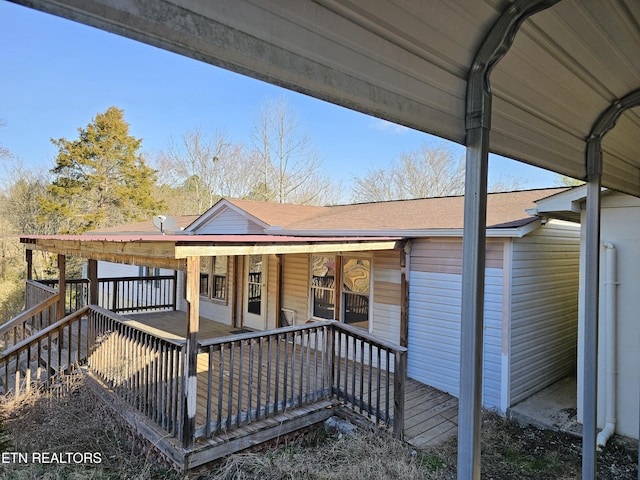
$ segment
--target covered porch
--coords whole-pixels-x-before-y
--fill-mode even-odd
[[[314,424],[336,414],[361,419],[401,437],[404,429],[404,399],[406,384],[406,348],[375,337],[365,330],[335,321],[311,322],[274,329],[252,331],[232,322],[222,323],[200,317],[200,255],[177,255],[182,243],[190,243],[187,253],[232,253],[296,251],[329,251],[396,248],[398,239],[390,238],[352,242],[320,241],[313,245],[307,238],[301,246],[286,241],[283,245],[214,245],[211,236],[205,240],[182,237],[178,240],[165,237],[127,242],[62,238],[24,238],[28,251],[38,249],[58,253],[61,276],[57,287],[65,292],[65,259],[68,254],[89,258],[89,305],[66,315],[66,295],[30,280],[28,284],[34,304],[15,327],[13,341],[7,340],[0,362],[0,371],[4,371],[3,387],[18,394],[36,383],[55,384],[60,376],[83,365],[99,395],[119,410],[128,421],[181,469],[187,470],[248,447]],[[169,310],[120,315],[97,305],[95,264],[98,260],[149,265],[171,266],[184,273],[184,299],[187,311]],[[125,255],[113,252],[127,250]]]

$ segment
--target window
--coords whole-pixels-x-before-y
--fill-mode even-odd
[[[311,255],[311,317],[332,320],[338,320],[369,330],[369,306],[371,283],[371,260],[367,258],[355,257],[339,257],[328,255]],[[341,295],[341,307],[336,312],[336,303],[337,295]],[[341,274],[341,280],[336,281],[336,268]]]
[[[335,313],[335,274],[336,256],[314,255],[312,258],[311,299],[311,317],[333,320],[336,318]]]
[[[201,257],[200,270],[200,295],[216,300],[226,301],[227,295],[227,280],[228,260],[228,256],[218,256],[214,257]]]
[[[369,328],[369,315],[370,277],[370,260],[363,258],[344,258],[342,270],[342,311],[343,315],[342,319],[344,323],[367,329]]]

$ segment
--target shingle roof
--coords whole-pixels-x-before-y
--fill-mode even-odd
[[[263,202],[250,200],[224,199],[230,204],[269,226],[280,228],[288,234],[307,233],[311,235],[315,232],[331,233],[365,231],[369,233],[378,231],[382,234],[386,231],[443,229],[463,229],[464,196],[458,196],[421,199],[378,202],[332,206],[312,206]],[[487,227],[495,229],[500,228],[515,228],[537,220],[524,211],[535,207],[535,201],[563,191],[568,188],[541,189],[489,194],[487,201]],[[160,233],[150,220],[144,222],[96,230],[86,233],[93,234],[151,234]],[[191,215],[175,217],[178,226],[183,228],[198,220],[199,216]]]
[[[296,231],[349,231],[443,229],[463,229],[464,196],[420,199],[379,202],[325,207],[320,207],[267,203],[241,200],[229,200],[234,205],[271,226],[277,226],[289,232]],[[535,221],[535,217],[529,216],[524,210],[535,207],[535,201],[565,190],[566,187],[558,188],[531,190],[489,194],[487,201],[487,228],[498,228],[517,227]]]
[[[288,225],[295,222],[300,221],[320,215],[330,207],[289,204],[284,204],[249,200],[231,199],[227,198],[226,200],[233,205],[265,223],[272,226],[281,226]]]

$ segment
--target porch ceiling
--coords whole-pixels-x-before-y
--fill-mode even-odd
[[[512,2],[505,0],[273,0],[266,2],[250,0],[14,0],[21,3],[173,51],[464,144],[466,80],[476,51],[499,15]],[[564,0],[525,21],[506,57],[494,67],[491,77],[493,104],[491,151],[577,178],[585,179],[585,141],[600,115],[620,98],[640,89],[640,3],[636,0]],[[603,143],[604,158],[603,185],[640,197],[640,108],[627,109]]]
[[[27,249],[43,251],[69,256],[119,263],[152,266],[186,271],[186,257],[193,256],[311,253],[346,252],[388,250],[402,247],[403,237],[297,237],[270,235],[200,235],[196,236],[176,235],[61,235],[57,236],[25,236],[20,239]]]

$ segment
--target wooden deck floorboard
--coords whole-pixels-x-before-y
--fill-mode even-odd
[[[457,433],[457,414],[458,402],[456,398],[443,392],[411,379],[407,379],[405,391],[405,441],[419,449],[444,441]],[[169,338],[183,338],[186,330],[186,313],[170,311],[128,315],[133,320],[166,332]],[[206,422],[208,356],[200,353],[198,360],[197,425],[204,426]],[[231,335],[237,328],[207,319],[201,319],[199,335],[200,339],[216,338]],[[365,401],[368,401],[369,367],[365,367],[362,380]],[[228,385],[223,392],[222,418],[226,418],[228,406]],[[243,405],[245,411],[249,400],[246,395],[249,379],[246,373],[242,379],[244,391]],[[274,402],[275,390],[275,372],[272,365],[270,401]],[[214,392],[218,389],[218,363],[216,359],[213,378]],[[393,407],[393,375],[390,375],[389,406]],[[261,374],[265,385],[267,380],[267,361],[263,359]],[[237,400],[238,378],[234,382],[233,408],[237,409]],[[353,370],[349,369],[347,380],[347,387],[350,392],[354,384],[352,374]],[[246,349],[243,361],[244,371],[248,373],[249,351]],[[356,370],[355,385],[359,395],[361,376],[358,369]],[[300,371],[297,365],[295,392],[299,394]],[[387,400],[384,389],[379,397],[380,407],[384,406]],[[377,385],[377,371],[373,367],[371,378],[373,386]],[[217,420],[217,403],[212,406],[212,421]],[[257,404],[257,391],[253,390],[251,403],[254,408]],[[254,359],[253,375],[257,379],[258,371],[258,362]],[[261,400],[263,405],[266,397],[266,387],[261,390]],[[376,405],[378,399],[372,394],[372,405]],[[339,386],[344,390],[344,375]],[[282,387],[279,393],[279,401],[283,398]],[[225,356],[225,361],[228,366],[229,352]],[[307,393],[306,384],[303,388],[303,394]],[[309,366],[313,375],[314,365]],[[213,393],[217,402],[218,394]],[[287,373],[291,379],[291,370]],[[299,359],[299,348],[296,351]],[[311,359],[315,356],[312,350]],[[316,360],[321,359],[319,354]]]

